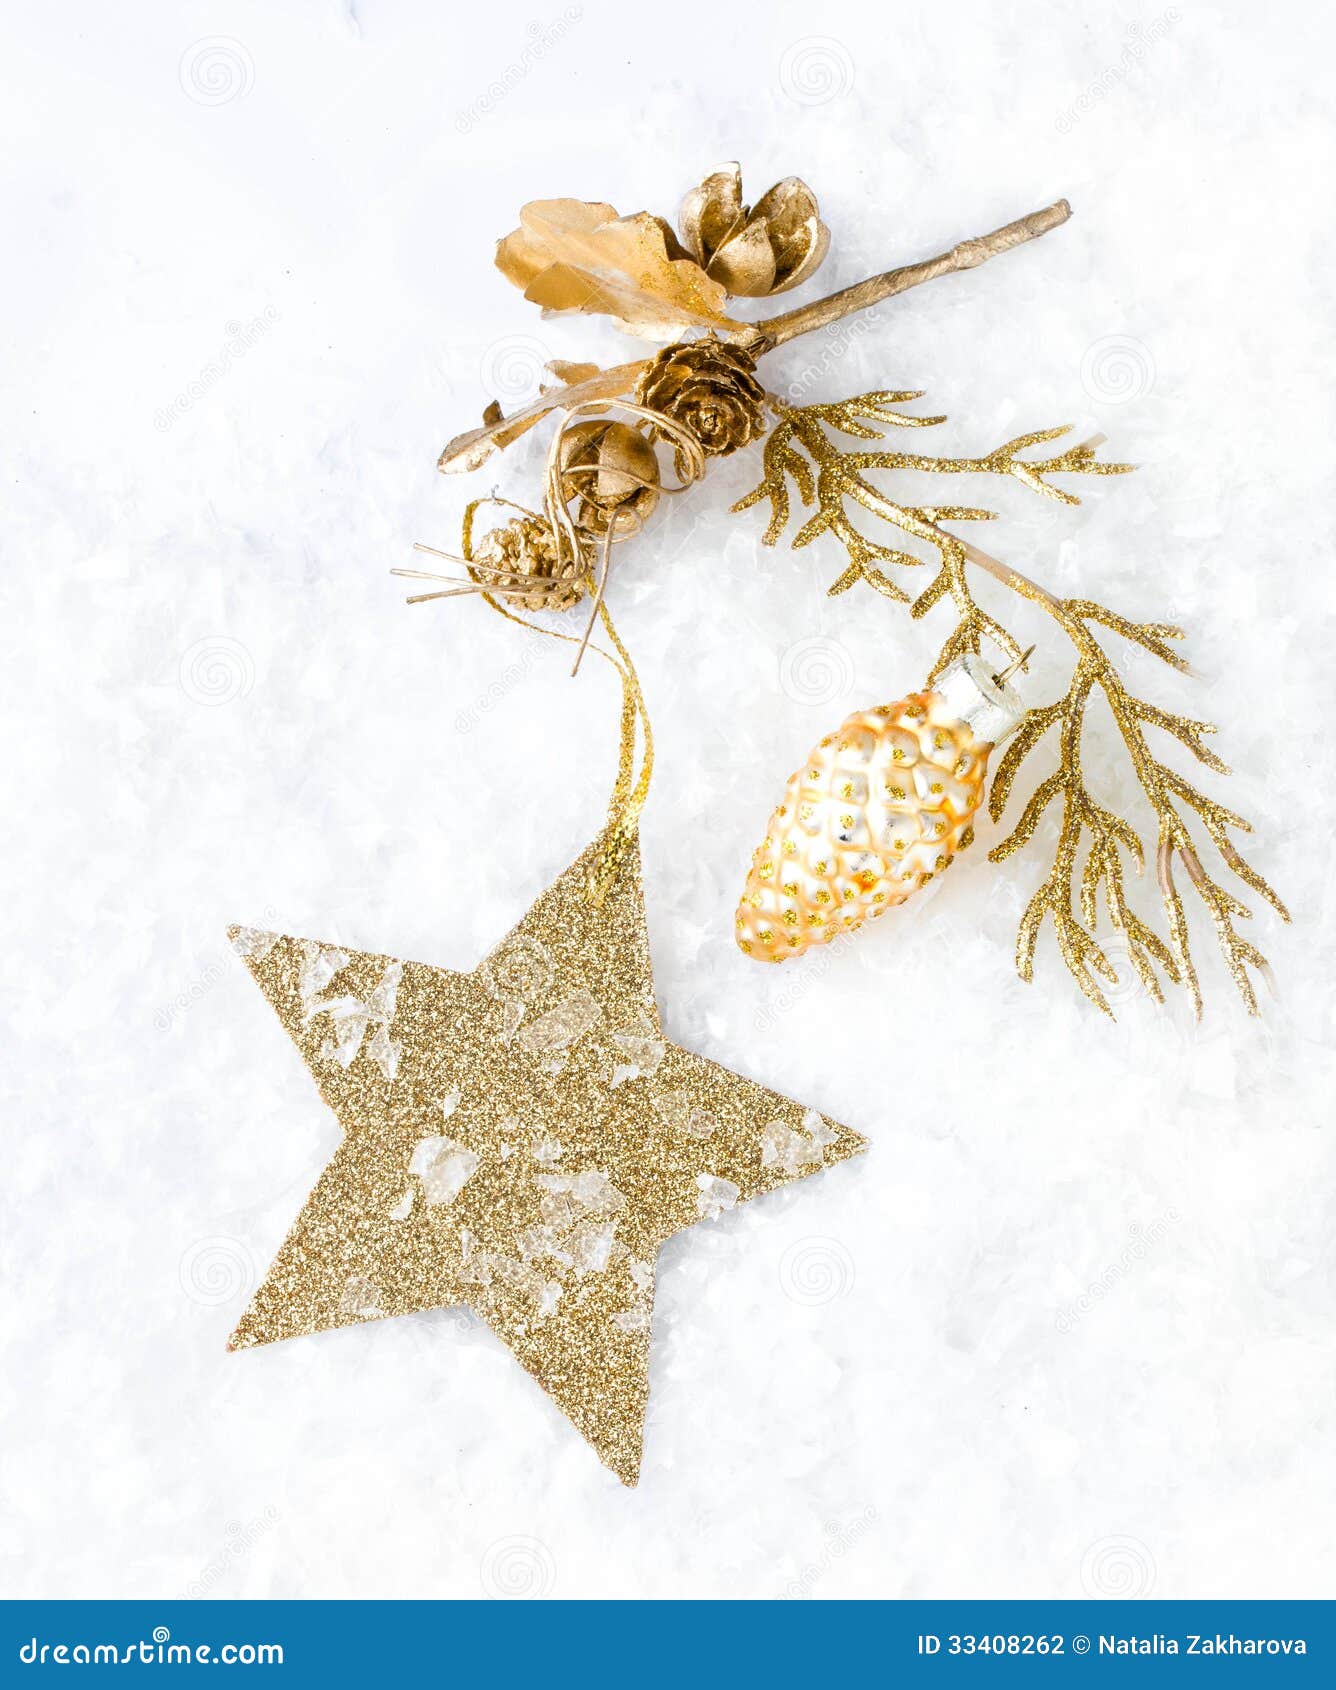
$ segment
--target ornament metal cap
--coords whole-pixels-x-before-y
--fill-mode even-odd
[[[995,745],[1000,744],[1015,730],[1025,713],[1026,707],[1018,692],[979,655],[968,653],[956,659],[944,670],[933,688],[954,717],[969,728],[976,739]]]

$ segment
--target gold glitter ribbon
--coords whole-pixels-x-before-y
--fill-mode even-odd
[[[605,600],[599,595],[595,611],[614,652],[588,643],[588,633],[582,640],[542,625],[507,608],[494,594],[484,588],[479,595],[497,615],[529,630],[596,653],[616,670],[622,686],[618,762],[605,828],[586,888],[590,903],[600,906],[616,878],[627,847],[633,842],[652,777],[654,750],[652,729],[643,693],[633,661],[617,632]],[[477,508],[493,500],[479,498],[466,508],[462,526],[462,555],[471,564],[473,520]]]

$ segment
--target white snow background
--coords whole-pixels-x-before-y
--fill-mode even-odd
[[[423,0],[80,4],[14,13],[3,68],[5,900],[3,1544],[6,1594],[51,1596],[1318,1596],[1335,1576],[1332,791],[1332,17],[1303,5],[896,4],[440,7]],[[764,512],[727,513],[758,475],[758,453],[724,462],[619,557],[611,604],[643,673],[661,753],[643,835],[657,984],[668,1034],[864,1131],[869,1155],[677,1240],[662,1258],[644,1480],[626,1492],[482,1325],[449,1311],[228,1356],[223,1342],[335,1142],[335,1123],[223,932],[232,920],[456,967],[472,966],[601,824],[616,740],[613,680],[463,601],[407,609],[389,571],[419,538],[451,548],[465,500],[490,486],[533,500],[545,435],[465,481],[436,474],[437,452],[495,396],[509,408],[534,392],[543,360],[636,357],[638,346],[591,318],[542,319],[491,265],[524,200],[562,194],[669,213],[706,168],[737,157],[751,198],[789,172],[816,188],[835,244],[805,299],[1069,196],[1076,216],[1037,244],[889,303],[837,356],[800,342],[768,361],[768,379],[818,398],[909,385],[952,418],[922,448],[981,452],[1026,429],[1069,421],[1141,466],[1136,477],[1078,484],[1079,510],[981,482],[944,484],[1003,513],[984,541],[1059,590],[1188,627],[1192,682],[1129,653],[1138,688],[1215,722],[1233,778],[1209,786],[1258,824],[1249,847],[1297,918],[1254,922],[1280,991],[1248,1020],[1196,915],[1206,1018],[1121,987],[1116,1025],[1086,1007],[1045,935],[1033,986],[1012,971],[1017,917],[1052,857],[1054,818],[1011,864],[965,859],[921,908],[895,914],[816,971],[758,969],[731,945],[731,910],[752,848],[789,769],[843,714],[917,686],[950,625],[946,606],[920,624],[866,588],[828,599],[840,548],[761,549]],[[1091,716],[1090,778],[1126,798],[1127,767],[1106,718]],[[1047,631],[1025,686],[1037,702],[1063,687],[1069,655]]]

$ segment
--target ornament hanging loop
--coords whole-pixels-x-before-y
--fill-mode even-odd
[[[581,657],[586,649],[594,651],[617,672],[621,685],[620,729],[617,769],[598,856],[585,889],[590,903],[599,907],[616,879],[627,850],[633,843],[652,777],[654,754],[653,734],[638,674],[601,595],[596,598],[592,618],[601,624],[612,650],[590,643],[588,630],[582,639],[545,626],[505,606],[492,590],[493,584],[484,577],[459,590],[472,591],[498,615],[533,632],[573,645]],[[473,544],[473,516],[483,503],[509,504],[503,500],[476,500],[466,509],[462,540],[462,560],[471,572],[477,569]]]
[[[1015,673],[1028,670],[1028,661],[1038,647],[1033,643],[1027,650],[1018,657],[1004,670],[993,676],[994,683],[1000,687],[1004,686]]]

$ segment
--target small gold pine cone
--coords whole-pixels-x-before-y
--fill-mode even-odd
[[[755,374],[756,362],[748,353],[711,335],[697,340],[666,346],[658,352],[640,378],[635,396],[638,403],[675,421],[690,430],[707,456],[727,455],[765,433],[764,390]],[[684,473],[683,453],[676,452],[678,474]]]
[[[614,540],[639,530],[654,508],[659,498],[659,465],[653,446],[637,428],[619,421],[593,420],[573,424],[562,434],[560,458],[562,498],[568,503],[576,502],[576,521],[589,533],[601,536],[611,530]]]
[[[978,658],[953,663],[933,691],[918,692],[896,703],[852,714],[836,732],[822,739],[791,779],[754,856],[735,920],[738,947],[758,960],[780,962],[854,930],[903,902],[947,867],[973,839],[972,821],[983,800],[989,753],[1020,719],[1017,695],[991,678]]]
[[[480,572],[481,583],[508,604],[517,609],[564,611],[579,603],[586,590],[579,569],[569,558],[561,559],[551,526],[540,516],[522,515],[487,533],[472,549],[472,562],[484,567]]]

